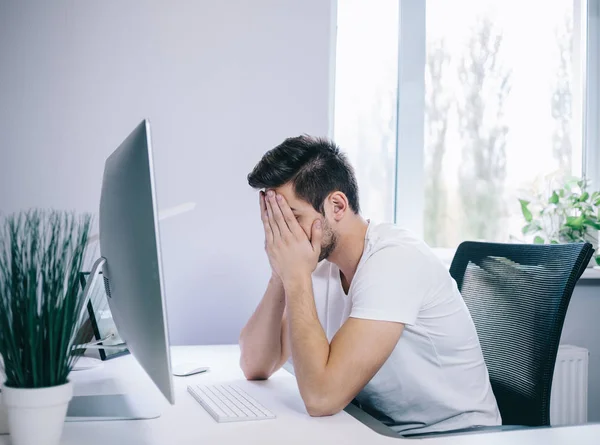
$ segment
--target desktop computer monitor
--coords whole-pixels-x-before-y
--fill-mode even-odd
[[[129,350],[167,400],[174,405],[174,394],[170,360],[170,350],[160,244],[153,164],[149,122],[144,119],[106,160],[102,184],[99,217],[99,237],[101,258],[97,263],[89,281],[99,278],[97,269],[101,268],[109,306],[119,335],[126,344]],[[69,408],[68,417],[72,420],[130,419],[156,417],[157,414],[143,413],[148,407],[142,402],[120,396],[106,396],[74,398]]]
[[[103,275],[109,306],[119,334],[131,352],[169,402],[174,403],[174,397],[171,373],[167,318],[156,201],[155,184],[149,122],[145,119],[106,160],[102,185],[99,216],[100,252],[104,260]]]

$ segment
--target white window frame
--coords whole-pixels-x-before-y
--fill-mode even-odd
[[[337,65],[336,61],[337,41],[338,20],[337,16],[338,4],[338,0],[332,0],[330,7],[330,23],[329,56],[329,78],[328,82],[329,90],[328,115],[328,137],[332,140],[334,139],[335,131],[335,108],[336,86],[336,73]]]
[[[425,88],[426,0],[399,0],[400,10],[398,73],[397,149],[396,168],[395,222],[422,237],[424,230],[424,148]],[[574,120],[581,123],[581,127],[577,134],[582,147],[582,175],[591,180],[595,188],[600,187],[600,0],[574,0],[574,36],[586,37],[587,57],[584,61],[577,53],[574,58],[574,69],[583,75],[575,77],[581,79],[581,85],[575,85],[583,94],[577,97],[585,97],[585,103],[576,106],[580,111]],[[444,261],[450,261],[454,253],[454,249],[435,249]],[[582,48],[578,41],[575,48]]]
[[[583,79],[583,86],[584,96],[586,100],[583,109],[582,121],[583,125],[582,132],[583,138],[582,142],[584,169],[585,177],[591,180],[594,188],[598,188],[600,184],[600,70],[600,0],[588,0],[584,23],[585,32],[580,34],[587,36],[587,57]],[[583,0],[573,0],[578,3]]]
[[[394,212],[396,223],[410,230],[422,239],[424,230],[424,145],[425,91],[426,35],[426,0],[399,0],[398,80],[396,142],[396,162]]]

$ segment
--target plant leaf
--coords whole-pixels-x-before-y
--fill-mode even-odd
[[[541,226],[540,225],[537,221],[532,221],[532,222],[526,225],[522,228],[522,234],[525,235],[536,233],[542,230]]]
[[[589,198],[589,194],[588,192],[584,192],[579,199],[580,202],[585,202]]]
[[[553,192],[548,202],[551,204],[558,204],[559,200],[559,197],[556,191],[553,191]]]
[[[572,177],[567,180],[566,181],[564,185],[565,189],[569,191],[575,186],[579,183],[578,182],[577,178],[573,177]]]
[[[597,230],[600,230],[600,222],[590,219],[585,219],[584,223],[585,223],[586,226],[588,226],[592,227]]]
[[[542,237],[538,236],[537,235],[534,239],[534,244],[544,244],[544,239]]]
[[[527,208],[530,203],[530,202],[525,200],[519,199],[519,200],[521,206],[521,210],[526,222],[530,223],[532,221],[533,217],[531,211]]]
[[[584,219],[583,215],[581,215],[577,217],[571,216],[567,216],[567,219],[565,225],[575,230],[582,230],[583,228],[584,223]]]

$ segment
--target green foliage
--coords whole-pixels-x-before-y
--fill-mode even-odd
[[[530,202],[525,200],[520,199],[521,209],[524,217],[527,222],[530,223],[532,222],[532,215],[529,209],[528,208],[528,204],[529,206]]]
[[[597,233],[600,228],[600,192],[596,191],[590,194],[587,189],[589,185],[586,180],[572,178],[567,180],[558,188],[552,190],[549,197],[539,194],[533,202],[523,199],[519,199],[523,217],[526,223],[521,230],[524,235],[534,235],[534,243],[539,244],[549,243],[551,244],[577,242],[589,242],[596,246],[598,245]],[[600,265],[600,257],[596,256],[596,262]]]
[[[54,386],[66,383],[68,375],[77,357],[72,351],[81,334],[80,328],[85,304],[79,282],[79,277],[91,224],[91,216],[86,214],[78,217],[71,213],[54,211],[31,210],[8,216],[0,221],[0,352],[2,356],[7,386],[21,388],[34,388]]]

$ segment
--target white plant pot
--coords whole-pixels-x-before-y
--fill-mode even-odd
[[[2,392],[0,392],[0,435],[4,435],[9,433],[8,426],[8,422],[6,409],[2,401]],[[3,364],[2,356],[0,356],[0,382],[5,382],[6,378],[3,371],[3,367],[4,363]]]
[[[65,384],[53,387],[41,388],[13,388],[2,385],[2,402],[6,409],[8,417],[8,424],[12,445],[59,445],[69,401],[73,398],[73,384],[69,382]]]

